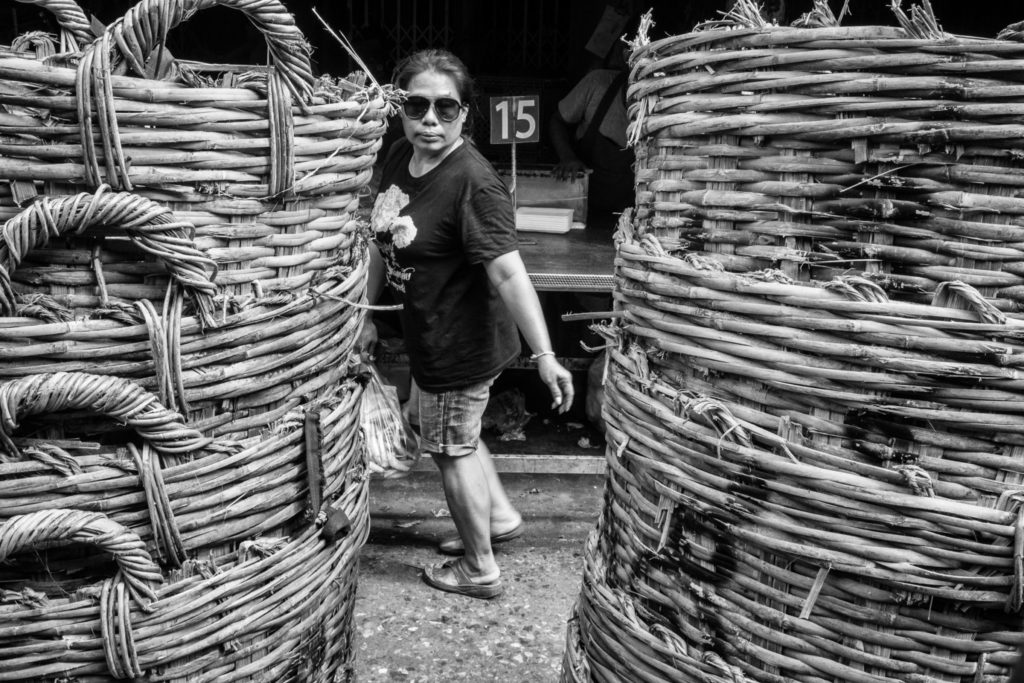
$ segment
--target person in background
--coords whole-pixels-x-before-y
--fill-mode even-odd
[[[608,5],[587,46],[587,51],[595,58],[591,68],[559,102],[548,126],[549,137],[559,160],[552,171],[555,177],[564,180],[574,178],[590,170],[586,225],[588,229],[610,234],[615,227],[620,213],[634,202],[634,155],[626,141],[628,121],[625,98],[627,74],[624,56],[625,46],[619,38],[628,20],[627,9],[614,7],[613,3]]]
[[[378,193],[371,216],[377,249],[372,251],[368,298],[374,302],[386,283],[402,306],[400,317],[413,379],[418,387],[418,417],[422,447],[439,466],[444,492],[459,536],[442,541],[439,550],[462,557],[423,569],[424,582],[437,589],[483,599],[499,596],[503,588],[491,544],[520,536],[523,519],[507,497],[486,445],[481,440],[482,419],[493,381],[520,353],[520,331],[559,414],[568,411],[574,400],[573,376],[555,358],[542,310],[519,253],[512,198],[496,171],[464,134],[473,94],[472,81],[464,64],[449,51],[425,50],[410,55],[396,67],[393,84],[408,94],[399,112],[405,137],[393,143],[383,163]]]
[[[625,44],[621,40],[629,24],[638,15],[631,2],[607,2],[586,46],[586,51],[591,57],[590,68],[579,81],[559,102],[548,124],[549,139],[559,159],[552,172],[558,180],[570,180],[589,171],[587,198],[586,231],[595,238],[610,240],[623,210],[634,204],[634,153],[627,143],[627,129]],[[601,413],[604,400],[603,375],[604,353],[593,359],[587,374],[585,413],[590,424],[604,433],[605,426]],[[611,311],[612,306],[611,294],[575,292],[555,304],[589,312]],[[584,330],[579,341],[588,346],[598,347],[604,342],[595,333]]]

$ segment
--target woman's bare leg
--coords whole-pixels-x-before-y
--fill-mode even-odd
[[[433,453],[433,459],[439,468],[448,507],[465,548],[463,563],[468,574],[483,581],[495,581],[499,575],[499,570],[494,558],[490,541],[490,518],[492,503],[489,481],[479,451],[467,456],[451,456]]]
[[[509,499],[498,474],[490,451],[486,444],[481,440],[478,446],[477,453],[490,496],[490,535],[498,535],[513,530],[522,523],[522,518]]]

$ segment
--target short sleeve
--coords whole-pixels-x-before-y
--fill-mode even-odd
[[[514,213],[510,195],[502,182],[495,177],[492,182],[485,183],[469,188],[462,203],[460,220],[462,229],[462,237],[465,253],[469,262],[474,264],[485,263],[505,254],[518,249],[518,245]]]

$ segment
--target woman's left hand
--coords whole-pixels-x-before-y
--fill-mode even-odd
[[[356,351],[363,356],[373,359],[375,348],[378,342],[378,331],[374,322],[370,316],[366,316],[356,342]]]
[[[541,378],[551,393],[553,399],[552,408],[557,408],[559,414],[563,414],[571,408],[574,398],[573,378],[571,372],[564,367],[552,355],[545,355],[538,359],[538,370]]]

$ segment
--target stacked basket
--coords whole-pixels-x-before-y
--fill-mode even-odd
[[[4,363],[0,378],[52,369],[75,369],[88,357],[91,371],[135,378],[151,389],[177,387],[177,395],[161,389],[161,399],[211,428],[276,408],[271,420],[296,405],[309,383],[331,384],[351,348],[357,310],[345,303],[359,300],[364,279],[356,211],[384,131],[388,106],[384,93],[326,77],[313,81],[307,47],[292,19],[279,4],[234,0],[222,4],[245,11],[265,34],[275,66],[258,72],[206,72],[203,64],[178,64],[157,48],[158,39],[196,8],[211,4],[192,1],[146,0],[133,8],[78,56],[56,55],[43,62],[27,55],[0,54],[0,102],[12,113],[0,122],[0,176],[10,179],[9,209],[0,196],[0,216],[13,220],[19,235],[18,250],[8,248],[3,266],[14,293],[27,294],[38,307],[44,300],[57,318],[87,311],[92,320],[72,323],[67,331],[45,330],[46,346],[20,348],[17,362]],[[136,244],[156,258],[189,258],[173,275],[182,288],[165,286],[162,267],[141,258]],[[117,75],[126,64],[181,76],[172,82]],[[86,229],[105,210],[107,223],[78,238],[39,249],[59,234]],[[196,318],[179,322],[182,289],[189,291]],[[33,208],[16,216],[36,191],[58,206]],[[165,233],[162,245],[141,245],[140,230]],[[19,340],[33,340],[40,334],[5,324]],[[174,357],[153,360],[148,346]],[[137,197],[101,193],[105,185]],[[109,318],[137,321],[129,331]],[[97,193],[92,199],[69,197],[84,190]],[[192,341],[205,327],[218,330]],[[215,276],[219,297],[207,282]]]
[[[1020,644],[1024,578],[1024,391],[1018,368],[1024,358],[1024,316],[1020,312],[1024,111],[1017,104],[1024,44],[943,35],[926,6],[898,16],[901,27],[839,27],[822,2],[799,28],[768,26],[742,1],[727,21],[684,35],[636,45],[630,89],[638,162],[636,211],[620,224],[616,301],[620,321],[606,331],[612,340],[606,387],[609,480],[604,515],[588,549],[583,587],[570,633],[562,679],[674,681],[1006,681]]]
[[[42,1],[78,39],[82,52],[0,49],[0,214],[5,222],[0,257],[0,490],[0,581],[0,680],[156,677],[162,680],[347,680],[352,674],[350,639],[357,553],[367,534],[366,471],[358,418],[362,384],[354,378],[352,358],[366,282],[366,237],[356,212],[384,131],[391,97],[379,88],[311,74],[306,43],[286,10],[274,1],[227,0],[217,3],[245,12],[267,38],[272,67],[217,66],[177,61],[160,45],[170,28],[213,3],[206,0],[143,0],[89,44],[80,34],[81,15],[65,0]]]

